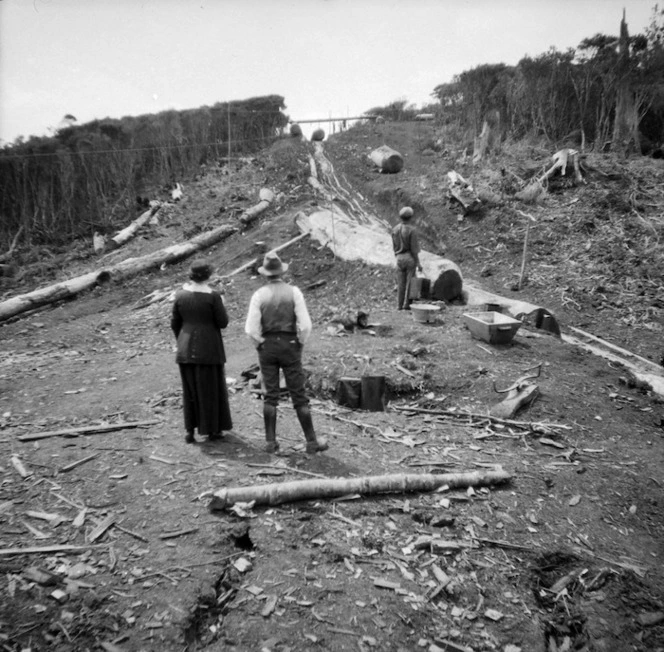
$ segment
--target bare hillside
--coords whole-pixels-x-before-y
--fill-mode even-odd
[[[23,313],[0,325],[0,442],[5,453],[0,469],[0,565],[3,572],[0,643],[6,650],[422,650],[518,652],[664,650],[662,398],[615,363],[524,324],[510,344],[494,345],[471,338],[462,316],[470,308],[459,301],[444,305],[436,321],[424,324],[397,310],[392,267],[345,261],[308,237],[283,249],[290,280],[303,289],[316,327],[304,354],[316,428],[331,441],[328,452],[307,456],[294,412],[284,399],[277,425],[283,456],[264,454],[261,404],[250,376],[257,357],[242,331],[250,294],[261,284],[249,263],[264,249],[282,245],[300,234],[293,219],[330,203],[309,184],[311,143],[284,138],[251,160],[201,169],[198,179],[183,180],[184,198],[157,211],[158,220],[119,250],[96,256],[89,242],[26,254],[15,278],[3,280],[2,300],[131,258],[143,256],[226,224],[238,230],[208,249],[232,321],[224,334],[234,427],[222,440],[185,445],[167,293],[185,280],[188,261],[165,264],[120,282],[112,279],[71,299]],[[389,123],[352,129],[323,143],[339,180],[365,209],[392,223],[401,205],[414,206],[428,251],[456,261],[465,277],[495,293],[548,307],[568,334],[576,326],[659,365],[663,303],[660,241],[663,202],[661,161],[588,159],[585,185],[559,183],[537,204],[520,203],[514,196],[554,153],[538,147],[516,146],[475,168],[429,124]],[[355,490],[340,498],[211,509],[214,491],[302,480],[318,481],[415,474],[482,475],[499,470],[510,480],[467,487],[366,494]],[[385,376],[388,402],[385,412],[341,407],[334,394],[340,377]],[[541,363],[538,398],[511,419],[488,418],[501,390]],[[450,169],[471,180],[485,207],[461,220],[446,193]],[[367,155],[383,143],[401,152],[406,163],[399,174],[378,174]],[[239,218],[258,201],[261,187],[273,191],[275,202],[247,227]],[[524,282],[517,292],[526,225],[522,212],[533,216]],[[369,329],[338,329],[339,316],[368,313]]]

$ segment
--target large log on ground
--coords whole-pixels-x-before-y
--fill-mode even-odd
[[[423,252],[420,257],[425,275],[430,281],[430,298],[434,300],[441,300],[449,302],[462,296],[463,284],[463,280],[460,269],[454,262],[448,259],[440,258],[436,257],[432,258],[427,254]]]
[[[403,168],[404,162],[402,155],[398,152],[388,146],[384,145],[371,152],[369,157],[374,164],[384,173],[397,173]]]
[[[96,285],[111,280],[121,280],[136,275],[141,272],[167,264],[171,264],[188,257],[201,250],[209,247],[237,232],[237,227],[224,225],[210,231],[203,233],[188,241],[167,247],[142,257],[130,258],[106,268],[96,270],[75,278],[61,282],[14,297],[0,303],[0,322],[32,309],[72,297],[85,290],[90,289]]]
[[[161,205],[160,204],[156,204],[143,213],[128,226],[119,232],[107,242],[108,249],[115,249],[121,246],[136,235],[140,228],[149,222],[152,217],[159,209]]]
[[[404,493],[418,491],[432,491],[447,485],[450,489],[474,486],[486,486],[508,482],[511,478],[510,474],[502,470],[497,471],[436,474],[404,474],[333,479],[318,479],[233,488],[225,488],[215,492],[210,505],[211,509],[222,509],[238,502],[253,502],[258,505],[273,505],[302,500],[330,498],[353,494],[372,495],[387,493]]]
[[[271,205],[274,199],[274,194],[271,190],[264,188],[259,191],[259,203],[246,210],[239,218],[244,224],[248,224],[252,222]]]

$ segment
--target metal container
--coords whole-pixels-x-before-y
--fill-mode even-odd
[[[436,321],[436,316],[439,311],[440,313],[440,307],[433,304],[410,304],[410,310],[414,320],[419,323],[430,323]]]
[[[492,344],[507,344],[511,342],[514,336],[520,327],[522,322],[506,315],[493,311],[484,311],[486,312],[466,313],[463,314],[463,319],[465,324],[470,331],[472,336],[476,338]]]

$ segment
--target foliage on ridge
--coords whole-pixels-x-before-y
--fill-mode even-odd
[[[63,241],[126,223],[128,214],[132,219],[136,209],[136,198],[154,189],[193,176],[205,162],[256,152],[275,139],[288,122],[283,96],[273,95],[181,111],[172,110],[133,117],[97,120],[81,125],[72,124],[74,117],[67,115],[66,125],[50,137],[34,137],[0,149],[0,185],[3,189],[0,199],[0,242],[9,242],[12,235],[22,228],[24,242],[32,244]]]

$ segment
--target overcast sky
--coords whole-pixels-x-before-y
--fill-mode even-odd
[[[295,119],[354,116],[402,97],[418,105],[430,101],[434,87],[481,63],[516,64],[524,55],[539,56],[553,46],[562,51],[597,33],[617,34],[624,7],[631,35],[642,31],[649,24],[656,0],[0,0],[0,144],[11,142],[18,136],[42,135],[59,126],[65,113],[74,115],[80,124],[94,119],[183,109],[271,94],[284,95],[288,114]]]

